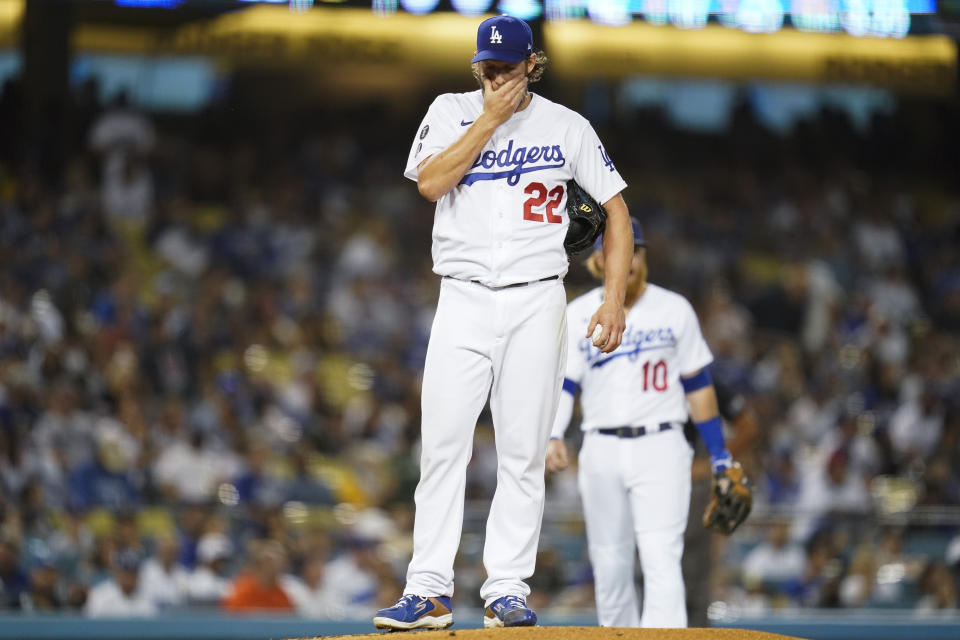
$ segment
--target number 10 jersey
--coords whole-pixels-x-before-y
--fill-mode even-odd
[[[568,332],[568,352],[564,385],[578,385],[581,390],[580,400],[583,416],[581,427],[584,431],[621,426],[654,426],[664,422],[686,422],[688,414],[685,393],[679,378],[695,373],[712,362],[713,357],[703,337],[696,314],[688,300],[681,295],[659,286],[648,283],[643,295],[627,312],[626,327],[620,346],[610,354],[602,354],[585,335],[592,314],[602,301],[602,288],[596,288],[570,302],[567,310]]]

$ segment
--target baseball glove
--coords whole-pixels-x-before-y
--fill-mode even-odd
[[[731,535],[750,513],[752,505],[752,494],[749,481],[739,463],[735,463],[730,467],[719,470],[715,473],[713,481],[713,493],[702,519],[704,527],[716,530],[727,535]]]
[[[572,257],[593,246],[596,240],[604,231],[607,215],[602,206],[595,200],[574,180],[568,180],[567,185],[567,200],[566,207],[569,219],[569,224],[564,243],[567,254]]]

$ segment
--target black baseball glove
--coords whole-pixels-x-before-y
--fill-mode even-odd
[[[703,525],[708,528],[717,530],[727,535],[732,534],[736,529],[748,516],[752,507],[752,494],[749,481],[738,462],[729,467],[715,472],[713,482],[713,494],[703,516]]]
[[[569,219],[569,224],[564,242],[564,246],[568,256],[572,257],[593,246],[595,241],[604,231],[607,216],[604,208],[586,192],[576,181],[571,179],[567,183],[567,202],[566,206]]]

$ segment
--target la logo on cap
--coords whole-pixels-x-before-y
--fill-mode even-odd
[[[470,63],[475,63],[487,60],[496,60],[512,64],[516,64],[529,56],[532,50],[533,37],[529,25],[523,20],[506,15],[501,15],[486,19],[479,26],[477,30],[477,44],[476,53]]]

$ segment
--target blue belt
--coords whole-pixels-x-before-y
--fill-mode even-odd
[[[635,438],[643,436],[649,433],[661,432],[669,430],[673,428],[672,422],[662,422],[656,427],[648,428],[644,426],[635,426],[637,427],[626,426],[597,429],[597,433],[605,435],[614,435],[621,438]]]

